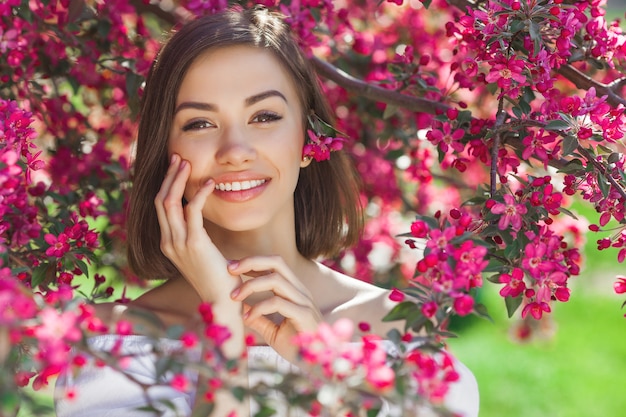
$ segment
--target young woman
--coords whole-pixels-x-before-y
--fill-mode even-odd
[[[335,151],[329,160],[318,162],[302,156],[309,119],[317,118],[332,125],[332,115],[313,72],[281,17],[262,9],[228,11],[189,22],[171,37],[152,66],[144,92],[135,163],[135,174],[129,212],[129,261],[135,272],[145,279],[168,279],[126,306],[99,305],[99,315],[110,320],[130,316],[129,311],[139,308],[154,313],[165,326],[178,324],[190,328],[197,324],[200,303],[211,303],[216,323],[226,326],[232,335],[224,345],[226,356],[240,358],[245,349],[244,335],[254,333],[260,346],[248,348],[248,361],[255,361],[255,351],[281,362],[297,364],[297,352],[292,340],[298,332],[315,330],[321,321],[331,323],[341,318],[370,322],[372,332],[384,336],[396,323],[383,323],[381,319],[392,306],[387,291],[329,269],[315,260],[355,243],[361,227],[357,180],[347,155]],[[73,383],[77,388],[77,401],[57,401],[58,416],[131,414],[145,400],[127,378],[110,368],[86,370],[76,381],[62,379],[58,389]],[[109,349],[116,342],[134,356],[139,380],[146,382],[155,377],[141,336],[109,336],[92,339],[94,349]],[[463,373],[463,379],[450,406],[471,416],[477,414],[477,390],[470,372]],[[153,395],[170,399],[183,416],[190,413],[194,405],[193,393],[182,394],[163,388]],[[240,404],[225,391],[217,398],[215,415],[226,415],[234,408],[240,416],[247,413],[248,404]]]

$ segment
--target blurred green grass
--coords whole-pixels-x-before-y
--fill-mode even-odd
[[[585,291],[584,286],[577,285],[570,301],[554,307],[554,320],[555,332],[551,338],[523,344],[512,340],[509,334],[512,325],[516,319],[507,319],[503,302],[497,293],[497,289],[492,287],[483,292],[483,300],[494,319],[494,323],[474,318],[458,332],[460,337],[449,341],[451,351],[473,371],[478,381],[481,399],[481,417],[554,417],[623,416],[626,412],[626,396],[623,391],[626,380],[626,321],[620,308],[623,297],[602,295],[591,291]]]

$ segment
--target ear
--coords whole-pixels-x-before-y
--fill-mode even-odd
[[[305,168],[309,166],[311,164],[312,160],[312,158],[310,157],[303,157],[301,161],[300,166],[301,168]]]

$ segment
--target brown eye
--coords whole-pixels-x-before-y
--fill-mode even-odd
[[[253,122],[258,123],[268,123],[282,119],[282,116],[279,115],[275,113],[269,112],[262,112],[264,113],[257,114],[252,120]]]
[[[187,131],[204,129],[209,128],[214,126],[213,124],[205,120],[195,120],[197,121],[192,121],[184,125],[182,129],[183,131],[187,132]]]

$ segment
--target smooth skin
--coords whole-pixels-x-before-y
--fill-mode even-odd
[[[128,307],[146,309],[156,314],[165,325],[180,324],[190,327],[196,323],[198,307],[201,302],[212,302],[216,321],[229,327],[233,335],[225,347],[228,356],[237,357],[245,350],[244,335],[251,332],[256,334],[258,343],[270,346],[289,361],[296,362],[297,351],[291,340],[300,331],[314,331],[322,320],[331,323],[342,317],[370,323],[372,332],[383,336],[399,323],[383,323],[381,319],[395,303],[388,300],[388,291],[337,272],[301,255],[296,248],[293,195],[300,171],[311,162],[301,160],[304,141],[303,111],[290,76],[270,52],[247,46],[234,46],[209,51],[194,61],[182,83],[169,140],[170,166],[155,202],[162,234],[161,250],[176,266],[184,279],[172,279],[131,302]],[[259,185],[247,191],[220,191],[219,184],[249,181]],[[181,202],[183,197],[189,202],[184,207]]]

